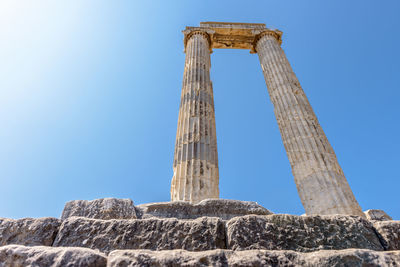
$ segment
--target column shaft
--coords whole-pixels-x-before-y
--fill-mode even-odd
[[[362,211],[354,196],[339,164],[332,148],[315,115],[311,106],[278,41],[277,36],[272,33],[263,33],[256,44],[256,50],[258,54],[270,97],[273,104],[275,114],[279,127],[284,146],[286,150],[300,197],[307,214],[348,214],[364,216]]]
[[[217,148],[213,93],[212,84],[210,80],[210,44],[206,33],[200,32],[194,32],[188,39],[186,45],[186,55],[179,115],[173,167],[173,176],[171,186],[171,200],[174,201],[180,200],[195,203],[208,198],[219,198],[219,192],[218,185],[219,181]]]

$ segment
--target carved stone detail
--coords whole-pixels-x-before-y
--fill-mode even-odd
[[[171,200],[176,201],[180,200],[195,203],[208,198],[219,198],[219,192],[218,186],[219,180],[217,148],[213,93],[212,84],[210,80],[210,49],[211,45],[208,33],[204,31],[194,30],[192,31],[185,31],[185,44],[186,56],[179,116],[174,158],[173,169],[174,173],[171,186]]]
[[[307,215],[318,214],[344,214],[365,216],[355,198],[339,164],[333,149],[321,127],[305,94],[284,53],[276,36],[268,33],[261,35],[255,47],[258,53],[271,101],[273,102],[275,115],[278,123],[282,138],[292,169],[298,191]]]

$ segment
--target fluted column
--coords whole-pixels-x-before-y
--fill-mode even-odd
[[[219,198],[219,192],[218,186],[219,180],[216,133],[213,93],[212,84],[210,80],[210,39],[208,33],[201,31],[191,31],[185,32],[185,49],[186,55],[179,115],[174,157],[173,172],[174,172],[171,185],[171,200],[174,201],[180,200],[195,203],[208,198]]]
[[[310,104],[280,45],[280,31],[267,30],[259,35],[255,44],[271,100],[274,106],[274,110],[284,145],[289,159],[296,184],[301,200],[307,214],[347,214],[364,216],[362,211],[354,196],[339,164],[332,148],[316,117]]]

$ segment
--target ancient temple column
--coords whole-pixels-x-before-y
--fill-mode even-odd
[[[171,186],[171,201],[181,200],[196,203],[204,199],[219,197],[219,179],[217,149],[216,132],[214,109],[213,91],[212,84],[210,80],[210,59],[211,43],[209,35],[203,31],[184,31],[185,35],[185,49],[186,55],[181,98],[173,166],[173,176]]]
[[[307,215],[318,214],[344,214],[364,216],[362,211],[354,196],[339,164],[332,148],[316,117],[310,104],[280,45],[280,31],[267,30],[258,35],[255,44],[255,49],[258,54],[270,97],[274,107],[274,111],[279,127],[281,135],[291,166],[298,192]]]

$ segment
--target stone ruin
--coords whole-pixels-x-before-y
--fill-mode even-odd
[[[356,200],[339,164],[334,151],[327,138],[281,46],[282,40],[282,31],[267,28],[265,24],[239,23],[202,22],[199,27],[188,27],[183,31],[185,51],[186,55],[173,166],[173,176],[171,184],[171,201],[179,200],[196,203],[204,199],[219,197],[219,176],[213,90],[210,74],[211,61],[210,54],[213,49],[225,48],[238,49],[249,49],[251,53],[258,53],[260,62],[283,142],[290,164],[299,195],[307,215],[319,215],[342,214],[364,216],[361,208]]]
[[[395,221],[382,210],[368,210],[363,213],[351,190],[333,151],[281,47],[281,31],[266,28],[264,24],[204,22],[198,27],[187,27],[184,33],[186,59],[173,167],[174,171],[171,187],[171,202],[152,203],[135,206],[132,200],[108,198],[92,200],[78,200],[67,202],[60,218],[36,218],[12,219],[0,218],[0,267],[33,266],[197,266],[400,266],[400,221]],[[301,216],[274,213],[254,202],[219,199],[219,177],[212,84],[209,77],[210,55],[213,48],[231,48],[246,49],[258,54],[281,134],[295,180],[306,214]]]
[[[277,266],[400,266],[400,221],[394,221],[382,211],[370,210],[365,212],[366,218],[352,215],[322,215],[300,216],[284,214],[275,214],[255,202],[218,199],[206,199],[196,204],[180,201],[144,204],[135,206],[131,199],[118,199],[108,198],[89,201],[78,200],[67,202],[60,218],[48,218],[0,219],[0,267],[33,266]]]

